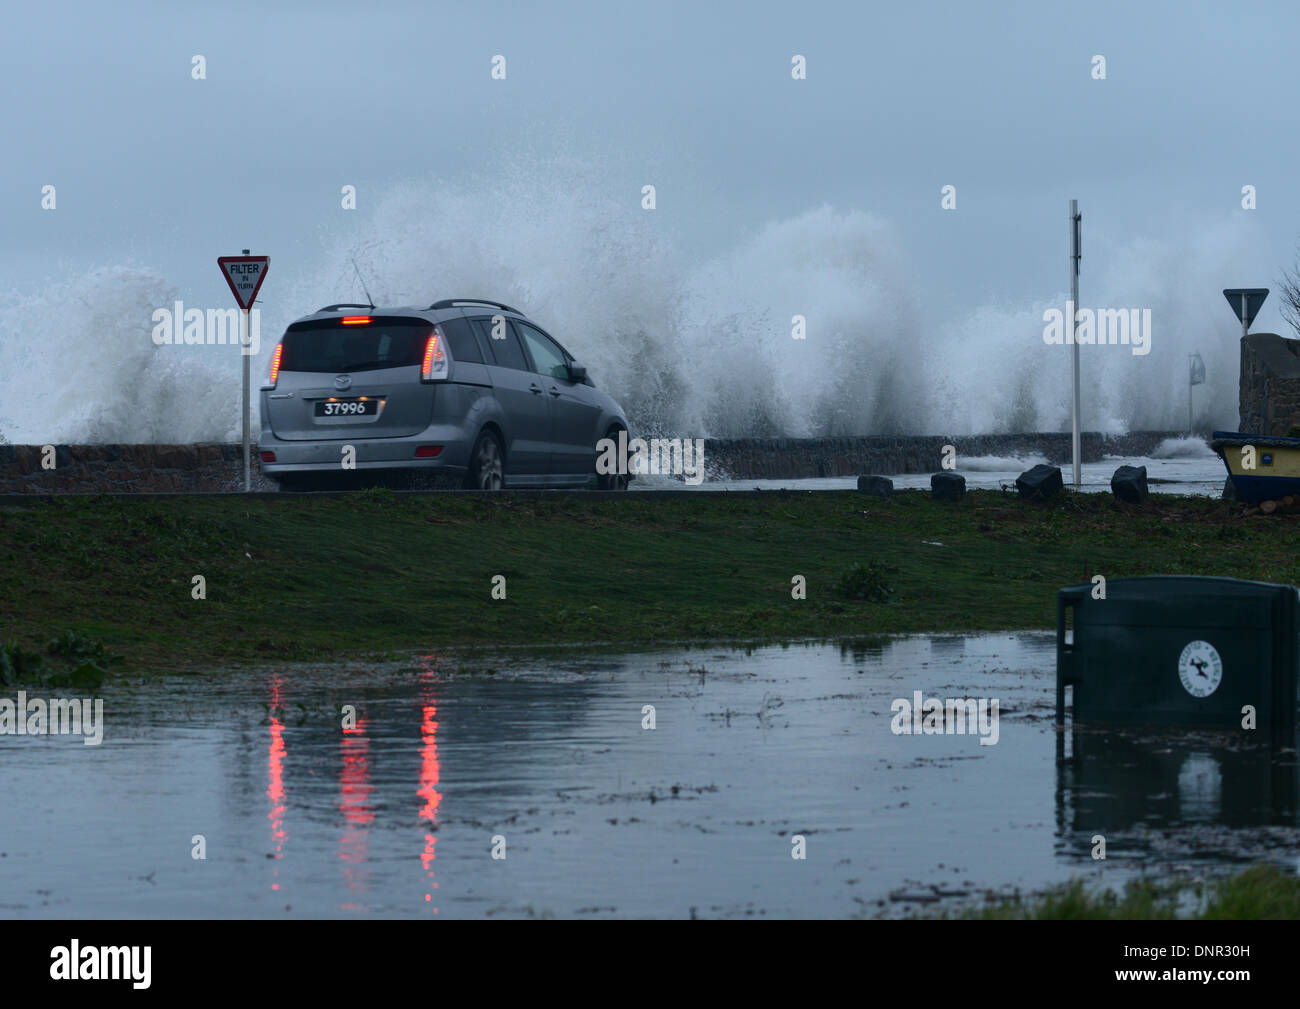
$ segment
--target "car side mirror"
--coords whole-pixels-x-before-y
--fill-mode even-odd
[[[577,382],[584,382],[587,378],[587,370],[585,366],[574,361],[567,363],[567,369],[570,380]]]

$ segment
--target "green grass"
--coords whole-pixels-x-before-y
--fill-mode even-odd
[[[371,490],[343,498],[186,496],[167,499],[65,498],[0,507],[0,638],[34,650],[69,630],[104,643],[135,667],[192,668],[275,659],[320,659],[452,645],[825,637],[897,632],[1045,628],[1054,626],[1056,589],[1101,573],[1109,577],[1170,573],[1218,574],[1283,582],[1300,582],[1300,523],[1281,517],[1241,519],[1241,506],[1209,499],[1161,498],[1142,506],[1124,506],[1107,495],[1070,495],[1054,504],[1028,504],[997,492],[974,492],[958,504],[934,502],[923,492],[904,492],[887,501],[853,493],[799,493],[725,497],[680,494],[624,499],[405,496]],[[507,599],[491,599],[492,576],[506,576]],[[791,598],[792,577],[807,579],[807,599]],[[206,600],[190,597],[195,574],[206,579]]]
[[[1208,894],[1202,894],[1200,885],[1189,881],[1133,880],[1122,891],[1091,889],[1077,879],[1026,899],[1017,897],[962,911],[956,917],[971,919],[1034,920],[1172,920],[1176,918],[1199,920],[1293,920],[1300,917],[1300,879],[1274,866],[1262,864],[1205,883]]]
[[[29,651],[16,642],[0,643],[0,686],[55,686],[98,687],[111,672],[113,666],[123,661],[125,657],[109,654],[102,643],[65,630],[65,632],[47,642],[43,652]]]

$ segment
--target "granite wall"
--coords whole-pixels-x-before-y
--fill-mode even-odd
[[[1071,437],[1067,432],[1036,434],[959,436],[887,436],[815,439],[758,439],[706,440],[705,455],[709,476],[742,479],[780,479],[930,472],[939,470],[943,445],[955,445],[959,472],[963,457],[1041,455],[1056,463],[1069,462]],[[54,445],[53,469],[42,468],[46,454],[41,446],[0,444],[0,493],[203,492],[232,492],[242,489],[242,454],[239,444],[140,445]],[[1104,454],[1127,456],[1146,455],[1164,438],[1181,436],[1176,432],[1143,432],[1118,437],[1085,432],[1080,441],[1085,462],[1099,461]],[[274,491],[276,483],[260,475],[257,457],[253,458],[253,489]]]
[[[1286,339],[1276,334],[1255,333],[1241,338],[1239,407],[1240,413],[1240,431],[1253,434],[1286,435],[1291,427],[1300,424],[1300,340]]]
[[[53,445],[53,470],[42,467],[48,455],[42,446],[0,444],[0,493],[203,492],[225,492],[243,490],[242,446],[235,444],[126,445]],[[256,453],[252,459],[253,489],[274,490],[276,485],[260,475]]]
[[[727,476],[738,479],[777,479],[933,472],[940,470],[943,445],[952,444],[957,451],[957,471],[961,472],[962,457],[979,456],[1021,457],[1038,454],[1057,464],[1071,461],[1071,433],[1038,433],[953,436],[876,436],[818,439],[760,439],[706,440],[705,459],[710,477]],[[1186,433],[1165,431],[1112,436],[1086,432],[1081,435],[1081,453],[1083,462],[1100,462],[1104,455],[1147,456],[1163,439],[1183,437]]]

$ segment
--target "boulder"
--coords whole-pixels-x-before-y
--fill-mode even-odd
[[[1064,488],[1061,468],[1043,464],[1039,464],[1021,474],[1016,480],[1016,485],[1022,498],[1031,499],[1045,499],[1054,496]]]
[[[1139,503],[1148,499],[1147,471],[1145,466],[1136,467],[1123,465],[1116,469],[1111,480],[1111,486],[1112,492],[1117,499],[1131,503]]]
[[[965,476],[947,470],[932,474],[931,481],[932,498],[936,500],[943,500],[956,501],[961,500],[965,493],[966,487]]]
[[[877,475],[859,475],[857,483],[858,492],[880,497],[891,497],[893,490],[893,483],[890,478]]]

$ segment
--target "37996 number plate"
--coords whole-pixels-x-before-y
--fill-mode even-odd
[[[317,402],[315,406],[315,416],[350,416],[373,415],[378,412],[379,400],[375,399],[337,399]]]

